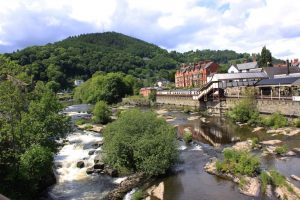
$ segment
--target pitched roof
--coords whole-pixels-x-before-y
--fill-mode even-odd
[[[265,79],[261,80],[254,85],[258,86],[277,85],[300,85],[300,77],[290,77],[286,78],[281,78],[269,79]]]
[[[258,67],[257,62],[249,62],[247,63],[237,64],[237,69],[240,70],[244,70],[253,69]]]
[[[268,76],[263,72],[249,72],[245,73],[230,73],[218,74],[214,74],[212,78],[212,81],[226,80],[230,80],[247,79],[251,79],[260,78],[260,79],[264,78],[268,78]]]
[[[287,67],[265,67],[264,70],[266,73],[270,78],[274,78],[274,75],[285,74],[287,74],[288,72],[288,71]],[[300,73],[300,68],[295,66],[291,66],[290,68],[289,66],[289,73],[296,73]]]

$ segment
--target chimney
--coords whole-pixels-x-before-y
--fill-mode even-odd
[[[256,62],[256,54],[254,53],[252,53],[252,58],[253,62]]]
[[[290,64],[288,59],[286,60],[287,68],[287,75],[291,74],[290,73]]]

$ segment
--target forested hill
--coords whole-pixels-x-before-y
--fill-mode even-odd
[[[174,52],[176,51],[169,52],[153,44],[148,43],[141,40],[118,33],[112,32],[85,34],[68,38],[59,42],[42,46],[35,46],[26,48],[20,51],[5,55],[16,61],[23,67],[25,72],[35,80],[52,81],[59,84],[61,88],[71,87],[74,79],[89,79],[96,71],[113,72],[122,72],[126,74],[130,74],[142,80],[145,86],[151,85],[156,80],[162,78],[168,79],[174,82],[174,74],[176,69],[180,63],[191,63],[200,60],[209,59],[217,62],[221,64],[227,64],[230,62],[239,62],[244,59],[250,59],[250,55],[245,53],[241,54],[228,50],[221,51],[203,50],[191,51],[184,53]],[[228,66],[224,65],[223,70]]]

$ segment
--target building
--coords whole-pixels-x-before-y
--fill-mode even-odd
[[[219,65],[217,63],[210,61],[200,61],[200,62],[190,65],[182,64],[179,70],[176,71],[175,78],[175,85],[177,88],[192,87],[200,87],[206,84],[207,82],[207,77],[212,74],[216,73]]]
[[[281,65],[280,67],[266,67],[264,68],[264,72],[268,75],[270,79],[276,78],[293,77],[300,77],[300,72],[299,63],[297,59],[294,59],[294,61],[290,62],[288,62],[288,59],[285,65]]]
[[[165,79],[160,79],[159,81],[158,79],[155,85],[158,87],[166,87],[169,83],[170,85],[170,81],[169,81]]]
[[[75,86],[79,86],[85,82],[82,80],[75,80],[74,83]]]
[[[157,89],[153,87],[148,87],[146,88],[141,88],[140,91],[140,95],[145,96],[143,97],[148,97],[149,96],[151,92],[155,92],[156,94]]]
[[[228,68],[228,73],[237,73],[254,72],[258,72],[262,71],[262,69],[258,67],[258,65],[256,61],[252,62],[249,62],[235,65],[231,65],[229,69]]]

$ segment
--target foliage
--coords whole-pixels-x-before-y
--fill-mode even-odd
[[[110,104],[119,102],[125,95],[133,95],[133,86],[128,83],[124,77],[124,75],[120,73],[110,73],[106,74],[100,73],[95,73],[92,78],[88,80],[77,88],[75,88],[74,99],[80,102],[89,103],[95,103],[98,101],[105,101]]]
[[[294,126],[300,128],[300,118],[298,118],[294,120]]]
[[[271,181],[272,185],[277,186],[275,187],[284,186],[282,185],[286,184],[286,178],[277,171],[275,170],[270,170]]]
[[[271,66],[272,64],[272,55],[270,51],[270,50],[267,49],[266,46],[264,46],[261,51],[261,53],[258,57],[258,63],[259,67],[264,67]]]
[[[251,144],[252,148],[256,147],[259,143],[259,139],[257,137],[253,137],[252,139],[251,137],[251,141],[252,143]]]
[[[248,98],[241,100],[233,109],[227,112],[227,116],[231,119],[237,122],[241,122],[243,123],[247,122],[251,124],[256,124],[260,122],[259,114],[256,107],[254,102],[253,99],[249,98]]]
[[[162,119],[157,118],[156,114],[152,112],[144,112],[135,109],[131,110],[123,111],[118,119],[107,126],[104,132],[104,150],[106,153],[105,161],[110,165],[119,170],[125,168],[132,171],[139,171],[144,172],[150,175],[155,175],[162,174],[174,163],[177,158],[178,152],[174,128]]]
[[[105,124],[111,121],[111,117],[110,117],[112,113],[110,109],[106,103],[107,102],[102,101],[98,101],[95,106],[93,110],[93,120],[96,124],[97,123]]]
[[[53,159],[52,152],[47,148],[43,147],[39,145],[34,145],[28,149],[25,153],[21,155],[20,160],[20,173],[25,182],[26,182],[32,187],[27,188],[33,192],[37,191],[39,188],[38,186],[43,182],[45,177],[50,176],[48,175],[52,173],[52,165]]]
[[[266,171],[263,171],[260,175],[261,185],[262,193],[265,193],[267,188],[267,185],[271,184],[271,178]]]
[[[156,102],[156,91],[151,91],[148,97],[148,99],[152,102]]]
[[[48,152],[55,152],[57,148],[55,140],[67,133],[71,130],[70,119],[60,113],[62,108],[55,95],[45,84],[38,82],[33,90],[26,90],[21,86],[10,81],[2,81],[0,84],[0,108],[1,112],[0,117],[0,182],[1,182],[0,193],[15,199],[32,199],[37,193],[40,188],[43,184],[39,184],[39,178],[44,177],[48,169],[45,167],[43,168],[39,162],[47,161],[48,167],[51,166],[52,153]],[[28,187],[28,180],[32,187]],[[27,191],[22,189],[27,187]],[[31,163],[36,165],[29,166]]]
[[[88,120],[82,118],[75,121],[76,126],[77,125],[82,125],[88,122]]]
[[[184,138],[185,143],[190,143],[192,140],[192,133],[189,131],[185,131],[183,135],[183,140]]]
[[[283,146],[278,146],[275,148],[275,152],[278,154],[282,155],[286,153],[287,153],[288,149],[287,145],[281,145]]]
[[[279,128],[284,127],[288,125],[288,121],[286,117],[285,117],[281,114],[278,112],[273,113],[271,116],[270,116],[263,118],[262,122],[264,125],[272,127],[276,129]]]
[[[133,200],[139,200],[143,199],[143,194],[142,190],[138,190],[133,194],[132,199]]]
[[[260,166],[260,162],[258,158],[253,156],[249,153],[244,151],[239,151],[228,148],[224,150],[224,160],[222,161],[218,161],[216,166],[218,171],[227,173],[231,173],[235,175],[247,175],[251,176],[256,175],[254,174],[258,172]]]

